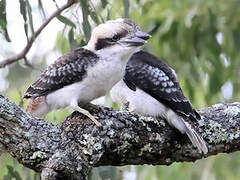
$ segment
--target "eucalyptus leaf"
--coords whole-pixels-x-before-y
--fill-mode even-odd
[[[102,8],[105,8],[106,7],[108,3],[107,0],[101,0]]]
[[[130,4],[129,0],[122,0],[124,7],[124,16],[125,18],[129,18],[129,14]]]
[[[26,5],[28,14],[29,22],[30,27],[32,35],[34,35],[34,28],[33,23],[32,12],[32,8],[28,0],[26,0]]]
[[[74,40],[74,35],[73,28],[71,28],[68,34],[68,39],[71,45],[71,42],[75,41]]]
[[[75,29],[71,28],[68,34],[68,42],[69,40],[70,49],[73,50],[77,47],[78,47],[78,43],[77,42],[74,38],[74,30]]]
[[[89,14],[94,22],[97,24],[100,24],[100,21],[97,14],[93,9],[89,8]]]
[[[9,42],[11,41],[8,34],[7,26],[6,11],[6,0],[1,0],[0,3],[0,32],[3,33],[4,36],[7,41]]]
[[[43,7],[42,0],[38,0],[38,7],[40,11],[44,17],[45,19],[46,17],[46,15]]]
[[[98,14],[97,13],[93,3],[91,2],[93,1],[89,1],[86,3],[87,7],[88,13],[93,21],[97,24],[101,24],[100,23],[99,17],[100,18],[102,17]]]
[[[68,18],[63,16],[59,14],[59,15],[56,16],[58,20],[65,24],[66,25],[70,26],[74,28],[76,28],[76,25],[69,19]]]
[[[33,180],[41,180],[40,173],[36,173],[35,171]]]
[[[84,32],[85,38],[87,41],[90,39],[91,33],[91,26],[88,19],[89,14],[87,2],[85,0],[81,0],[82,13],[83,17],[82,27]]]
[[[25,23],[26,21],[27,23],[27,16],[26,5],[26,1],[24,0],[19,0],[20,6],[20,12],[22,15]]]
[[[12,166],[7,165],[8,173],[6,176],[5,175],[3,179],[6,180],[13,179],[14,178],[16,180],[22,180],[22,179],[19,173],[15,170],[14,169]]]
[[[58,50],[63,54],[64,54],[70,51],[69,41],[68,40],[63,34],[64,33],[60,33],[60,31],[57,35],[56,42],[56,49]]]
[[[20,6],[20,12],[23,18],[24,22],[24,31],[27,38],[28,40],[28,30],[27,17],[26,2],[25,0],[19,0]]]

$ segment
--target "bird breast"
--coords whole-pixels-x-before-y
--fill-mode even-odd
[[[111,92],[111,96],[114,101],[118,102],[122,105],[129,103],[129,108],[130,110],[143,115],[148,115],[156,117],[157,116],[166,117],[166,112],[167,108],[161,103],[151,96],[142,90],[138,88],[136,88],[136,92],[128,88],[125,83],[122,80],[116,84],[112,89]]]
[[[97,89],[101,87],[103,88],[107,91],[109,91],[112,87],[114,85],[123,78],[124,73],[126,65],[126,63],[125,61],[117,60],[110,60],[104,59],[106,60],[99,61],[94,67],[90,68],[88,72],[88,79],[96,84],[94,85],[99,87]]]
[[[83,80],[64,87],[51,93],[47,97],[47,103],[54,109],[65,108],[70,104],[72,100],[78,100],[79,104],[82,105],[91,101],[96,98],[100,97],[106,94],[116,83],[122,79],[125,71],[126,62],[119,60],[115,59],[114,61],[105,59],[100,61],[92,67],[87,70],[87,76]]]

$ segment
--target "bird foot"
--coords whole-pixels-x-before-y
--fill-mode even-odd
[[[97,121],[98,117],[94,117],[94,116],[90,114],[90,112],[84,109],[79,107],[79,106],[72,105],[71,108],[76,111],[77,111],[82,114],[86,116],[92,120],[98,127],[101,126],[101,123]]]
[[[97,118],[99,117],[93,116],[90,114],[88,115],[87,115],[96,125],[97,126],[99,127],[102,126],[100,122],[96,120],[100,118]]]

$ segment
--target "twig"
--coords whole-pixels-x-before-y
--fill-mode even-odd
[[[36,69],[28,60],[26,56],[24,57],[23,57],[25,65],[33,69]]]
[[[60,8],[55,11],[39,28],[38,30],[34,32],[34,33],[29,40],[26,45],[24,49],[18,54],[12,57],[5,59],[0,62],[0,68],[4,68],[6,65],[11,64],[25,57],[26,55],[29,51],[32,46],[32,45],[34,41],[39,35],[42,31],[48,24],[49,22],[64,10],[68,8],[72,5],[78,1],[74,0],[68,0],[68,2]]]

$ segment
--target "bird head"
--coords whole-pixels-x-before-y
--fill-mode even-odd
[[[117,54],[122,56],[123,59],[127,56],[131,55],[138,50],[141,46],[145,44],[150,37],[150,35],[142,31],[136,23],[128,19],[118,19],[114,20],[108,21],[106,23],[98,25],[98,26],[93,29],[91,37],[89,42],[86,48],[95,52],[98,54],[106,54],[112,56]]]

